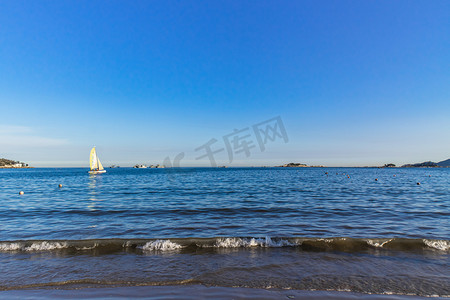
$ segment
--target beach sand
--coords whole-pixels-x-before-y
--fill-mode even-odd
[[[372,295],[347,292],[325,291],[312,291],[290,290],[221,287],[209,287],[201,285],[182,285],[180,286],[149,286],[127,287],[113,287],[69,289],[33,289],[4,291],[0,292],[0,298],[5,299],[128,299],[132,298],[143,299],[237,299],[256,299],[260,300],[269,299],[307,299],[316,300],[329,299],[334,300],[343,299],[347,300],[358,299],[376,300],[397,299],[407,300],[411,299],[425,299],[425,297],[397,295]],[[435,299],[445,299],[443,298],[432,298]]]

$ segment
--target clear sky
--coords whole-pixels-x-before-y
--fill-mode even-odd
[[[450,1],[123,1],[4,1],[0,1],[0,157],[24,161],[36,166],[88,166],[89,149],[95,145],[104,164],[132,165],[138,163],[155,164],[184,151],[180,166],[209,165],[209,159],[195,159],[206,153],[196,149],[216,138],[211,150],[225,149],[214,156],[218,163],[232,166],[280,164],[295,161],[312,165],[345,166],[413,163],[429,160],[438,161],[450,158]],[[266,144],[264,151],[258,146],[252,126],[278,116],[284,125],[288,141],[277,136]],[[224,137],[246,128],[238,137],[254,146],[246,153],[244,148],[232,148],[233,156],[230,164]]]

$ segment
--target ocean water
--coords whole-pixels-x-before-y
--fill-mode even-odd
[[[202,285],[206,286],[315,291],[343,291],[370,294],[431,296],[450,296],[450,169],[356,168],[250,168],[108,169],[106,174],[94,176],[87,174],[87,169],[63,168],[59,169],[4,169],[0,171],[0,290],[96,288],[102,287],[171,286]]]

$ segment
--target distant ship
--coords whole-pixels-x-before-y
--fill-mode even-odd
[[[96,151],[95,146],[91,149],[90,156],[90,169],[89,174],[99,174],[106,173],[97,155]]]

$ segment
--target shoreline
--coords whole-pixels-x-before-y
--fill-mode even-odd
[[[16,167],[4,166],[0,166],[0,169],[30,169],[35,167]]]
[[[170,285],[166,286],[130,286],[108,287],[85,287],[75,286],[71,288],[55,289],[31,289],[0,291],[0,296],[10,299],[59,299],[63,298],[72,299],[128,299],[132,298],[151,299],[223,299],[284,299],[341,300],[365,299],[372,300],[383,300],[390,299],[405,300],[426,299],[426,297],[412,295],[382,294],[366,294],[347,291],[319,291],[297,290],[263,289],[254,288],[232,287],[209,286],[199,285]],[[442,297],[437,297],[433,299],[445,299]]]

